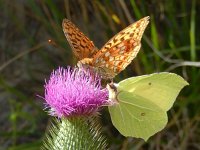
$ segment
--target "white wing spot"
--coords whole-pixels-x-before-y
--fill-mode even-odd
[[[125,50],[126,46],[125,45],[119,49],[122,51]]]
[[[110,56],[109,59],[109,61],[113,61],[114,59],[114,57]]]
[[[115,67],[113,68],[114,72],[117,72],[117,67]]]
[[[102,62],[102,64],[105,64],[106,63],[104,59]]]
[[[123,67],[123,69],[127,67],[128,63],[124,63],[126,64],[123,64],[122,69]]]
[[[118,49],[115,47],[113,47],[114,52],[116,50]]]
[[[116,47],[120,48],[124,46],[124,45],[123,41],[122,43],[121,43]]]
[[[119,61],[115,61],[114,64],[114,66],[117,66],[119,63]]]
[[[127,62],[131,62],[133,59],[133,57],[130,57],[127,61]]]
[[[120,50],[119,53],[119,54],[123,54],[124,52],[124,50]]]
[[[110,52],[106,52],[105,55],[105,57],[108,57],[110,54]]]
[[[99,61],[102,62],[104,61],[103,58],[100,58]]]
[[[124,58],[124,56],[120,56],[119,60],[123,60]]]

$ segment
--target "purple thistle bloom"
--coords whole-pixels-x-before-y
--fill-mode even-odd
[[[93,113],[97,112],[100,107],[105,105],[109,105],[108,94],[108,93],[107,89],[102,89],[101,84],[101,78],[96,75],[92,75],[89,71],[81,71],[80,69],[76,68],[73,69],[69,67],[67,69],[63,68],[60,68],[52,72],[52,73],[48,82],[47,81],[44,87],[45,87],[45,99],[47,104],[47,108],[51,107],[50,108],[50,115],[61,117],[82,116],[89,115]]]

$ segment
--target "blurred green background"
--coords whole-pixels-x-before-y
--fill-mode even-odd
[[[114,35],[127,26],[137,20],[148,15],[151,17],[150,23],[146,30],[142,40],[142,47],[136,59],[121,73],[115,79],[116,82],[131,76],[167,71],[177,73],[186,79],[191,84],[184,88],[177,99],[174,106],[169,112],[169,122],[166,128],[149,139],[147,143],[140,139],[130,138],[125,138],[119,134],[117,130],[112,126],[108,113],[106,109],[102,112],[101,120],[103,127],[103,132],[108,139],[110,149],[133,150],[144,149],[155,150],[164,149],[168,150],[185,149],[200,149],[200,52],[200,28],[198,28],[200,21],[200,1],[190,0],[154,0],[150,1],[144,0],[74,0],[14,0],[12,1],[0,0],[0,89],[0,150],[6,149],[13,150],[37,150],[41,146],[42,140],[49,118],[46,112],[43,111],[44,105],[44,101],[36,95],[44,96],[44,90],[43,86],[51,71],[59,66],[75,65],[77,61],[74,57],[70,48],[64,36],[61,25],[63,18],[68,18],[93,40],[97,47],[100,48]],[[48,43],[49,39],[55,41],[56,45]]]

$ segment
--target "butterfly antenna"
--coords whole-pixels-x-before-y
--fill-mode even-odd
[[[49,44],[55,47],[59,47],[58,46],[54,40],[50,39],[48,41]]]
[[[65,49],[57,44],[54,40],[50,39],[48,41],[49,44],[56,48],[63,49],[61,50],[65,50]]]

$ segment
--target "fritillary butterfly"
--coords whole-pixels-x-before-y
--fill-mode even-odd
[[[127,67],[136,56],[140,49],[141,45],[141,39],[145,29],[147,26],[149,22],[149,16],[147,16],[132,24],[127,27],[121,31],[113,37],[99,50],[96,48],[92,41],[81,32],[73,23],[66,19],[64,19],[62,25],[64,33],[69,43],[72,48],[74,55],[78,58],[79,62],[78,64],[84,65],[88,66],[96,71],[105,79],[111,79],[113,78],[119,73]]]

